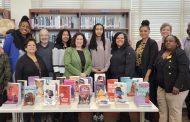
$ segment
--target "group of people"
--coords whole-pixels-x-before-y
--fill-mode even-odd
[[[159,107],[159,122],[182,122],[182,105],[186,97],[188,113],[190,119],[190,95],[188,94],[190,86],[189,84],[190,80],[190,47],[190,22],[188,25],[187,31],[188,37],[181,42],[176,36],[172,35],[172,26],[166,22],[160,27],[160,32],[162,36],[162,40],[156,42],[156,41],[150,38],[150,29],[148,20],[143,20],[139,29],[141,39],[137,42],[135,50],[130,46],[126,33],[122,32],[117,32],[114,36],[112,42],[105,37],[105,30],[103,25],[99,23],[95,24],[93,28],[91,39],[87,40],[82,32],[77,32],[72,38],[69,30],[65,29],[60,30],[55,41],[55,44],[49,41],[49,33],[47,29],[41,29],[39,33],[40,41],[37,45],[36,40],[32,37],[30,24],[28,19],[25,15],[20,21],[18,30],[12,30],[7,33],[3,49],[0,49],[0,73],[5,75],[0,80],[0,90],[3,94],[7,81],[27,80],[29,76],[50,77],[66,76],[68,78],[71,76],[78,76],[82,77],[91,76],[93,77],[95,73],[105,73],[107,78],[118,79],[121,77],[142,77],[145,82],[150,82],[150,98],[153,103]],[[63,120],[77,122],[78,120],[78,113],[63,113]],[[130,122],[130,117],[128,113],[120,113],[120,122],[124,122],[125,121]],[[41,113],[35,113],[35,122],[41,122]],[[151,113],[147,113],[146,117],[150,122],[155,122],[154,117],[151,117]],[[24,114],[24,121],[29,122],[31,114]],[[2,104],[6,96],[0,93],[1,97],[0,102]],[[58,119],[58,114],[57,113],[53,119]],[[100,120],[92,120],[95,121],[103,121],[102,119]],[[103,117],[103,112],[99,116]]]

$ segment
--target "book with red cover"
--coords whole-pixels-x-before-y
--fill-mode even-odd
[[[110,101],[114,101],[114,94],[115,90],[114,83],[119,81],[117,80],[119,79],[108,79],[107,82],[107,93],[110,100]]]
[[[59,88],[59,99],[60,105],[66,104],[70,104],[71,98],[71,85],[60,85]]]
[[[75,97],[75,80],[67,79],[64,81],[64,85],[71,85],[71,98],[74,99]]]

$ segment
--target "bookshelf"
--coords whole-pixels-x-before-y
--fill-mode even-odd
[[[51,40],[54,40],[59,30],[66,28],[70,30],[72,35],[77,32],[83,32],[88,40],[91,36],[93,27],[96,23],[100,23],[104,25],[106,34],[105,32],[106,37],[112,39],[112,37],[115,33],[119,31],[123,31],[127,33],[129,33],[129,28],[128,30],[129,24],[129,9],[30,9],[29,11],[29,15],[31,23],[32,31],[37,39],[38,40],[39,39],[38,34],[39,30],[43,28],[47,28],[50,32],[50,36]]]
[[[10,19],[10,11],[5,9],[0,8],[0,19]]]

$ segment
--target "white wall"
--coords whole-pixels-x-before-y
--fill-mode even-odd
[[[19,23],[21,18],[22,18],[23,15],[27,15],[29,18],[29,10],[31,7],[31,0],[11,0],[10,3],[11,1],[10,5],[11,17],[13,19],[15,19],[16,24],[16,28],[18,28],[18,23]]]

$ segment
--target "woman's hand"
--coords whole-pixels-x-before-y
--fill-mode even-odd
[[[86,77],[86,74],[85,73],[81,73],[80,76],[81,77]]]
[[[149,81],[149,76],[145,76],[144,80],[142,81],[147,82]]]
[[[179,94],[179,89],[174,86],[172,92],[172,94],[177,95]]]

